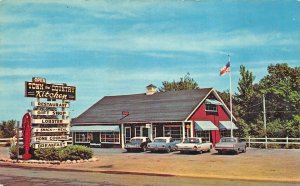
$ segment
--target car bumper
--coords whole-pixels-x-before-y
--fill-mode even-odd
[[[215,150],[224,152],[231,151],[238,151],[238,148],[230,147],[215,147]]]
[[[169,149],[166,147],[147,147],[147,150],[154,151],[165,151]]]
[[[196,148],[198,149],[192,148],[177,148],[178,151],[191,152],[199,152],[201,149]]]

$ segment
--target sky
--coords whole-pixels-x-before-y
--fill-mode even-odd
[[[240,65],[244,65],[256,76],[255,83],[267,74],[267,68],[269,64],[286,63],[292,67],[300,66],[300,0],[294,0],[192,0],[188,1],[182,0],[149,0],[136,1],[130,0],[118,1],[74,0],[70,1],[62,0],[0,0],[0,122],[12,119],[20,121],[27,109],[32,109],[31,104],[32,98],[24,97],[25,81],[31,81],[32,77],[45,77],[48,83],[65,83],[77,87],[77,100],[71,102],[71,117],[76,117],[90,107],[104,96],[144,93],[147,85],[152,84],[161,87],[163,81],[169,81],[178,80],[188,73],[198,83],[200,88],[212,87],[220,91],[229,90],[229,75],[219,76],[219,71],[227,62],[230,54],[233,92],[237,91]]]

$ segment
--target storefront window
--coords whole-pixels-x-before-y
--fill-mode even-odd
[[[75,142],[88,142],[88,137],[87,132],[76,132],[75,135]]]
[[[140,137],[141,136],[141,132],[140,127],[135,127],[135,135],[136,137]]]
[[[176,140],[181,140],[182,132],[182,127],[180,126],[164,126],[164,136],[167,137],[171,137]]]
[[[230,137],[231,135],[231,131],[229,130],[221,130],[221,137]]]
[[[102,143],[120,143],[119,132],[101,132],[100,137],[101,144]]]
[[[203,142],[210,142],[210,131],[201,131],[197,130],[196,133],[196,137],[201,137]]]

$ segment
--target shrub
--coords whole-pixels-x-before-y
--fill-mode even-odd
[[[9,149],[10,158],[12,159],[16,159],[17,157],[17,146],[15,145],[11,145]],[[21,145],[19,148],[19,155],[21,155],[25,153],[24,149]],[[30,149],[30,153],[31,153],[33,149]]]
[[[59,160],[59,149],[53,148],[39,148],[41,149],[36,149],[34,152],[34,156],[36,159],[43,160]]]
[[[77,145],[72,145],[74,146],[68,146],[60,149],[59,154],[59,159],[62,161],[68,160],[72,160],[87,159],[92,158],[93,152],[89,147]]]

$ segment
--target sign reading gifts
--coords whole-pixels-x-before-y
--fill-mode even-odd
[[[57,100],[55,99],[66,100],[75,100],[76,98],[76,87],[72,86],[68,86],[65,84],[60,85],[54,84],[49,84],[42,82],[38,82],[25,82],[25,97],[29,97],[42,98],[50,99]]]

